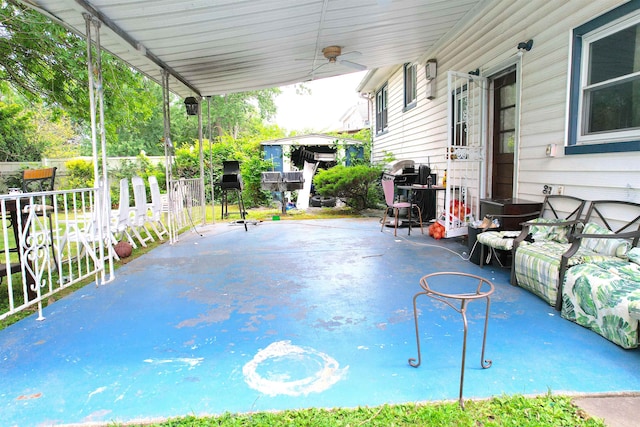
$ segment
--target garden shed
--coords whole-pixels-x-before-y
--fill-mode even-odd
[[[363,141],[355,139],[338,137],[326,134],[306,134],[261,142],[265,159],[273,162],[273,171],[302,170],[305,161],[315,163],[321,168],[329,167],[339,163],[351,166],[356,159],[363,159],[364,155]]]

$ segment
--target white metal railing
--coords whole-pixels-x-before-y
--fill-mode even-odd
[[[2,225],[0,244],[0,319],[37,305],[39,319],[43,319],[42,312],[42,302],[58,292],[91,277],[99,286],[114,279],[114,259],[118,259],[113,247],[120,239],[115,234],[120,232],[117,227],[111,227],[111,195],[101,187],[95,188],[19,194],[0,195],[0,218]],[[202,179],[179,179],[170,182],[170,190],[163,198],[163,222],[170,227],[170,240],[174,241],[180,230],[205,223],[204,184]]]
[[[163,202],[162,211],[169,220],[165,219],[169,225],[171,240],[177,240],[177,236],[179,231],[187,227],[194,227],[205,223],[204,183],[203,179],[199,178],[189,179],[181,179],[169,181],[170,190],[163,197]]]
[[[3,224],[0,254],[2,258],[0,264],[0,319],[30,307],[37,305],[40,319],[42,319],[42,302],[54,294],[92,276],[97,284],[104,283],[113,277],[113,262],[111,245],[104,243],[110,241],[108,205],[106,201],[100,201],[97,187],[73,190],[6,195],[0,196],[0,218]]]

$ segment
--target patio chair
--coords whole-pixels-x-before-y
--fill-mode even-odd
[[[22,177],[22,192],[26,193],[47,192],[54,191],[57,167],[37,169],[29,169],[23,170]],[[23,207],[22,211],[25,215],[31,212],[39,217],[46,217],[49,227],[47,240],[47,244],[51,245],[55,265],[58,266],[56,251],[53,245],[54,239],[53,232],[54,234],[52,215],[54,210],[55,196],[51,195],[49,196],[35,197],[31,200],[35,203],[28,204]]]
[[[114,236],[110,231],[109,223],[110,219],[110,201],[108,185],[105,185],[101,178],[98,183],[98,191],[91,207],[91,211],[83,218],[63,221],[65,225],[65,231],[61,239],[61,254],[66,248],[68,260],[74,258],[71,254],[73,247],[69,244],[74,243],[77,249],[77,259],[87,257],[95,263],[99,263],[99,246],[101,239],[104,246],[105,252],[103,258],[104,261],[110,258],[119,259],[118,255],[115,253],[114,246],[117,242]]]
[[[492,220],[496,217],[499,221],[518,219],[520,223],[531,221],[577,221],[582,214],[586,202],[582,199],[571,196],[559,195],[550,195],[545,197],[540,211],[536,211],[515,215],[487,215],[488,220]],[[488,247],[490,255],[495,257],[499,261],[497,251],[505,251],[511,253],[512,260],[515,239],[521,234],[522,226],[518,229],[487,231],[478,234],[477,241],[480,246],[480,266],[482,267],[485,261],[485,251]],[[510,267],[514,267],[512,262]]]
[[[119,196],[119,205],[117,210],[112,213],[112,226],[111,231],[116,241],[126,239],[134,249],[138,247],[131,235],[130,231],[132,227],[131,222],[131,211],[129,199],[129,180],[126,178],[121,178],[119,186],[120,193]]]
[[[391,210],[394,217],[394,236],[397,236],[397,231],[399,219],[399,213],[400,209],[410,209],[417,208],[419,221],[422,234],[424,234],[422,220],[422,215],[419,205],[409,202],[396,202],[395,197],[394,180],[383,175],[382,185],[387,206],[384,211],[384,215],[382,219],[381,233],[383,231],[386,224],[388,212]],[[411,221],[409,221],[409,235],[411,230]]]
[[[151,219],[150,224],[153,230],[160,240],[164,240],[163,235],[170,235],[162,220],[162,214],[163,204],[158,182],[156,176],[152,175],[148,177],[151,196],[151,204],[148,204],[151,215]]]
[[[134,207],[132,210],[131,229],[134,235],[143,247],[147,247],[146,242],[154,242],[155,240],[146,225],[151,222],[151,218],[148,215],[148,205],[145,185],[142,178],[136,176],[132,178],[132,183],[134,194]]]
[[[33,192],[38,192],[53,191],[54,188],[55,178],[57,167],[50,168],[38,169],[34,170],[32,169],[24,170],[22,176],[22,190],[24,193]]]
[[[535,219],[540,215],[540,211],[526,212],[528,213],[507,215],[495,214],[490,214],[485,217],[479,229],[479,233],[477,236],[477,241],[480,251],[479,257],[480,261],[479,266],[483,267],[485,263],[487,264],[491,263],[491,258],[497,260],[501,267],[510,267],[506,260],[502,261],[499,251],[510,253],[513,248],[513,243],[515,239],[521,233],[521,225],[517,228],[506,228],[501,225],[499,226],[493,221],[497,220],[499,224],[508,219],[515,220],[519,223]],[[488,255],[485,254],[487,249],[489,250]]]

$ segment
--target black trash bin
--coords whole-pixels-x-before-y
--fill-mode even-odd
[[[480,243],[476,244],[477,240],[477,235],[484,231],[481,229],[475,228],[471,226],[468,226],[468,246],[470,258],[469,260],[476,265],[480,265]]]

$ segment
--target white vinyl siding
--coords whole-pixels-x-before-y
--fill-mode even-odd
[[[452,41],[441,45],[436,50],[425,52],[424,58],[435,58],[438,62],[438,75],[434,82],[436,99],[426,100],[424,62],[417,66],[417,107],[403,113],[404,82],[402,65],[386,78],[388,85],[388,132],[374,139],[374,160],[381,161],[384,152],[393,154],[397,160],[412,159],[418,164],[430,162],[440,179],[446,163],[445,154],[447,143],[447,70],[467,72],[479,68],[482,76],[500,64],[521,62],[521,73],[519,145],[517,149],[517,197],[541,201],[543,185],[564,186],[564,193],[587,199],[610,198],[640,202],[640,178],[637,166],[640,162],[640,153],[636,152],[573,156],[563,154],[567,139],[569,60],[572,29],[577,27],[625,3],[619,0],[579,1],[553,1],[533,0],[525,2],[507,2],[494,0],[486,3],[482,9],[477,10],[467,25],[452,36]],[[517,44],[529,39],[535,40],[530,52],[518,53]],[[546,146],[554,143],[558,149],[556,157],[546,157]]]

